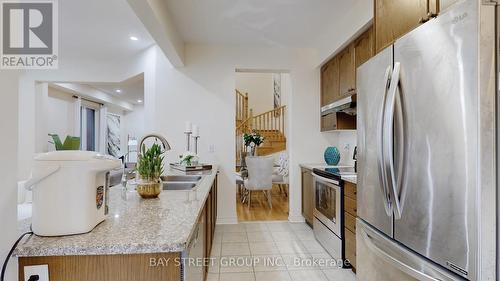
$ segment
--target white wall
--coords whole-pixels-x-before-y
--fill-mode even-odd
[[[136,137],[138,140],[147,133],[144,129],[145,120],[144,111],[144,105],[135,105],[133,111],[125,113],[122,118],[122,134],[124,135],[124,139],[123,152],[126,153],[127,149],[127,136]],[[129,161],[134,163],[137,159],[137,153],[133,152],[135,153],[130,153]],[[138,148],[130,148],[135,150]]]
[[[281,69],[290,71],[289,77],[290,81],[289,121],[290,127],[288,141],[291,165],[290,206],[290,220],[302,220],[301,212],[300,175],[299,163],[308,162],[321,162],[324,149],[334,140],[329,134],[320,134],[319,117],[319,93],[319,76],[319,72],[315,65],[317,58],[315,51],[303,49],[291,49],[253,48],[221,46],[186,45],[186,66],[181,68],[173,68],[156,46],[140,54],[142,60],[137,62],[135,71],[145,71],[145,122],[151,130],[159,132],[167,138],[172,146],[172,150],[168,153],[167,162],[176,161],[185,148],[184,122],[188,120],[199,125],[201,135],[199,153],[202,161],[219,163],[221,170],[219,184],[219,223],[236,223],[236,192],[234,175],[235,155],[234,149],[235,145],[234,130],[236,69]],[[215,147],[215,152],[209,151],[211,146]]]
[[[236,72],[235,82],[236,84],[236,89],[243,93],[248,93],[249,97],[249,108],[253,110],[254,116],[268,111],[274,109],[274,84],[273,73],[253,72]],[[290,80],[288,73],[280,73],[281,79],[281,105],[287,105]]]
[[[74,131],[75,124],[74,120],[75,108],[74,104],[75,100],[72,95],[51,87],[48,88],[47,111],[46,119],[47,121],[47,133],[54,134],[58,134],[62,141],[69,135],[73,135]],[[55,149],[54,145],[48,144],[50,151]],[[45,138],[50,139],[48,136]]]
[[[39,105],[40,99],[39,93],[45,91],[36,84],[47,84],[45,83],[37,83],[37,81],[55,82],[68,81],[77,83],[94,82],[119,82],[124,80],[129,77],[139,74],[140,72],[134,73],[126,72],[127,67],[119,62],[109,62],[95,61],[86,58],[76,59],[61,57],[58,70],[37,70],[27,71],[22,74],[19,79],[19,117],[18,124],[19,128],[18,171],[18,180],[27,179],[30,174],[32,159],[35,153],[41,151],[47,147],[47,128],[44,129],[42,124],[37,124],[37,120],[41,113]],[[36,88],[38,88],[38,94]]]
[[[321,32],[321,36],[317,43],[318,49],[318,55],[316,65],[319,66],[338,52],[351,41],[357,37],[367,27],[372,23],[374,12],[374,0],[352,0],[352,5],[349,11],[343,15],[341,19],[329,21],[329,25],[324,26]]]
[[[266,112],[274,108],[274,100],[273,77],[273,73],[258,73],[240,72],[236,72],[236,89],[243,93],[248,93],[249,101],[249,109],[253,109],[253,114],[256,115]]]
[[[332,139],[331,145],[337,147],[341,155],[341,159],[340,160],[339,165],[353,166],[354,164],[353,155],[355,146],[357,145],[357,135],[356,131],[350,130],[349,131],[329,132],[323,133],[326,135],[330,135]]]
[[[0,81],[2,96],[2,101],[0,104],[0,129],[2,136],[0,139],[0,145],[3,149],[0,164],[0,181],[1,185],[0,208],[0,224],[2,228],[0,236],[0,260],[3,261],[18,236],[17,227],[17,181],[16,177],[17,169],[17,157],[16,153],[18,144],[18,128],[17,124],[18,114],[18,72],[12,71],[0,71]],[[17,280],[16,273],[17,263],[17,259],[12,259],[7,270],[7,275],[5,280]]]

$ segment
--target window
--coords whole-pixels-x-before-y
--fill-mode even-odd
[[[80,126],[81,130],[81,149],[87,151],[99,151],[99,115],[99,111],[100,105],[90,102],[85,101],[84,103],[82,100],[82,104],[80,112],[80,118],[81,122]]]

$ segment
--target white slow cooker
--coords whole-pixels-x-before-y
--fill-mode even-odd
[[[96,152],[80,151],[55,151],[37,155],[34,160],[31,178],[25,184],[25,188],[33,191],[32,210],[32,231],[38,236],[59,236],[86,233],[91,231],[96,225],[105,220],[108,210],[107,200],[108,184],[108,171],[121,167],[121,161],[110,156],[102,155]]]

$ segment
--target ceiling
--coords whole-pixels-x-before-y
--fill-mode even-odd
[[[320,30],[331,29],[332,22],[341,17],[348,11],[354,1],[346,0],[256,0],[252,1],[244,0],[166,0],[169,12],[173,18],[175,26],[186,43],[219,44],[261,46],[279,46],[307,48],[315,48],[320,38]]]
[[[106,93],[122,100],[131,103],[135,105],[139,104],[143,104],[144,98],[144,74],[139,75],[135,76],[121,82],[115,83],[88,83],[84,85],[86,85],[105,93]],[[121,92],[117,94],[117,90],[120,90]],[[138,102],[139,99],[142,102]]]
[[[127,58],[154,44],[154,41],[135,14],[129,6],[126,0],[65,0],[59,2],[59,48],[60,56],[67,56],[80,58],[91,58],[97,60],[118,60]],[[129,36],[135,36],[140,40],[134,41],[130,40]]]

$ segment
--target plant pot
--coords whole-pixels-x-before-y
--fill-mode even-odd
[[[136,190],[141,197],[147,199],[153,198],[157,198],[161,192],[162,188],[162,184],[160,180],[153,181],[141,180],[137,183],[137,185]]]

